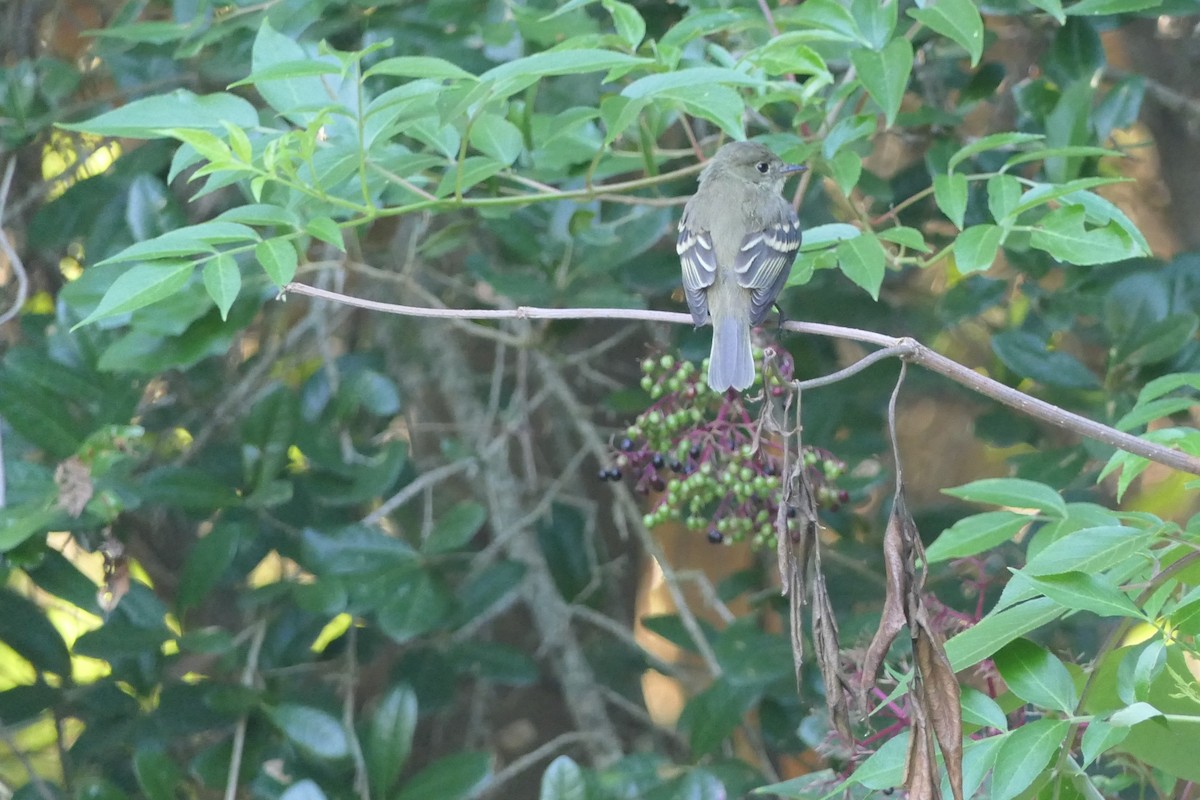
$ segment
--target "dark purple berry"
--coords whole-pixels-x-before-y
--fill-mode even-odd
[[[619,445],[619,449],[625,452],[631,451],[634,447],[634,442],[629,438],[627,437],[622,439]]]
[[[605,481],[609,480],[609,472],[607,468],[599,470],[597,476],[600,481]]]
[[[838,491],[837,495],[837,499],[840,504],[844,504],[849,502],[850,498],[849,492],[843,489]]]
[[[709,542],[713,544],[721,544],[724,540],[724,535],[719,531],[714,528],[708,531],[707,537]]]
[[[696,444],[690,449],[689,454],[692,459],[698,459],[702,453],[702,449],[700,445]]]
[[[684,470],[684,466],[680,461],[676,459],[672,459],[669,465],[670,469],[674,472],[679,473]]]
[[[622,477],[622,473],[621,470],[615,467],[608,469],[609,479],[615,481],[620,481]]]
[[[651,488],[655,491],[658,492],[664,491],[666,487],[665,481],[660,477],[656,476],[650,483]]]
[[[651,462],[655,469],[662,469],[665,463],[664,457],[659,453],[655,453],[652,458]]]

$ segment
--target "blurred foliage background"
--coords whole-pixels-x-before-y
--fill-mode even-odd
[[[831,740],[819,673],[806,665],[798,692],[773,557],[668,524],[645,530],[653,498],[598,478],[630,423],[653,402],[640,385],[642,359],[707,353],[707,330],[614,320],[470,322],[403,318],[297,296],[277,299],[289,279],[380,301],[455,308],[636,307],[681,310],[673,226],[704,156],[728,137],[757,136],[811,170],[794,190],[808,241],[780,303],[787,317],[913,337],[982,372],[1090,417],[1195,452],[1200,263],[1200,15],[1193,0],[805,0],[801,2],[548,2],[356,0],[10,0],[0,8],[0,166],[12,170],[3,194],[2,458],[0,633],[0,795],[24,798],[736,798],[775,781],[782,797],[821,797],[843,783],[853,797],[899,785],[907,721],[903,702],[883,704],[852,744]],[[912,510],[930,550],[931,582],[965,691],[968,787],[992,797],[1195,796],[1199,608],[1192,478],[1119,455],[1100,481],[1109,452],[917,370],[902,391],[898,432]],[[849,502],[825,515],[825,568],[850,672],[878,619],[884,590],[880,545],[893,485],[884,415],[896,368],[882,364],[804,398],[805,439],[846,461]],[[783,335],[800,379],[828,374],[868,352],[850,341]],[[884,699],[909,668],[902,641],[877,692]],[[993,476],[1019,480],[968,488],[949,498],[942,490]],[[964,500],[1002,506],[979,515]]]

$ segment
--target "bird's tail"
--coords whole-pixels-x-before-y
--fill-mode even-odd
[[[755,374],[749,327],[745,320],[739,320],[736,315],[721,314],[713,319],[713,336],[708,375],[708,384],[714,391],[723,392],[730,388],[740,391],[746,389],[753,383]]]

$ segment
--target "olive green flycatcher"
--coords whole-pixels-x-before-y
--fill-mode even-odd
[[[760,143],[732,142],[722,146],[700,174],[698,191],[687,202],[680,224],[676,248],[681,260],[683,284],[689,308],[697,327],[711,320],[713,335],[707,382],[714,391],[744,390],[753,383],[755,372],[749,328],[762,322],[786,282],[801,241],[800,223],[790,203],[780,195],[787,176],[805,169],[802,165],[787,164]]]

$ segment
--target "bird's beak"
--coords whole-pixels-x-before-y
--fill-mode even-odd
[[[800,164],[784,164],[779,171],[785,175],[803,172],[808,169],[806,165]]]

